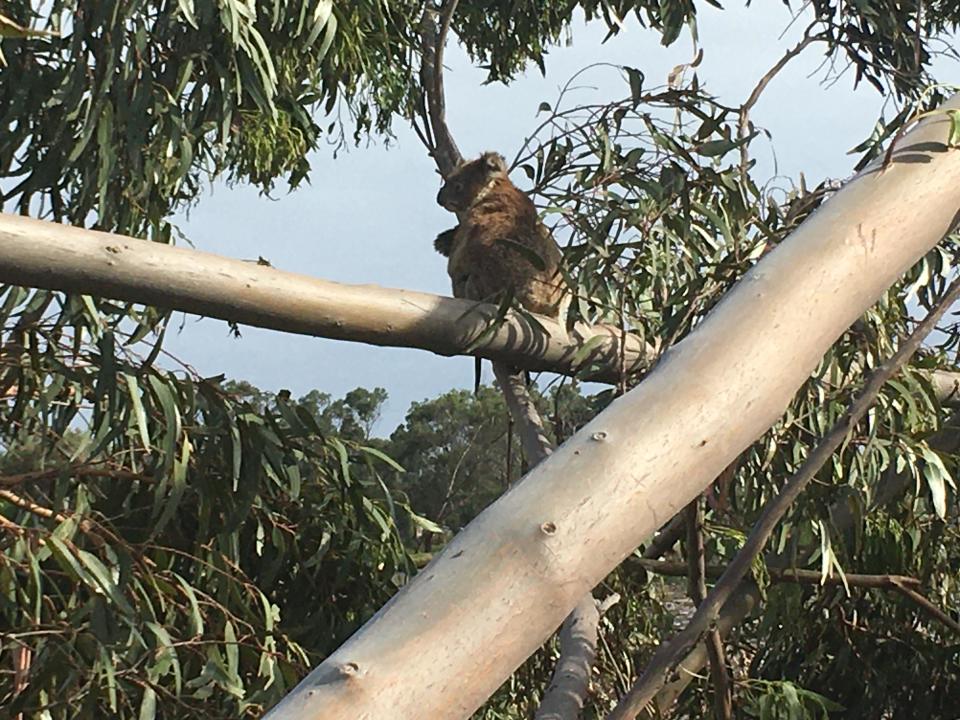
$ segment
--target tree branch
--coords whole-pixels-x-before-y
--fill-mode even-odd
[[[738,136],[741,140],[745,139],[749,131],[749,113],[767,86],[774,78],[792,59],[798,55],[809,45],[823,38],[819,35],[810,35],[811,31],[816,24],[815,22],[806,28],[803,38],[792,48],[788,49],[776,64],[762,76],[746,101],[739,109]],[[748,160],[747,145],[744,141],[740,148],[741,160],[741,170],[745,173]]]
[[[660,529],[648,543],[643,553],[643,558],[655,560],[659,558],[668,551],[683,537],[686,526],[686,520],[683,510],[675,515],[669,522]]]
[[[943,315],[960,297],[960,280],[956,280],[938,303],[890,358],[879,366],[870,376],[865,385],[845,414],[833,427],[779,494],[764,510],[747,540],[687,625],[671,642],[661,645],[642,675],[610,716],[611,720],[635,719],[666,683],[683,659],[715,621],[720,610],[748,573],[753,562],[763,549],[776,526],[822,466],[827,462],[870,408],[883,386],[912,356]]]
[[[115,479],[153,481],[152,477],[143,474],[121,469],[106,467],[100,464],[85,464],[53,468],[10,475],[0,476],[0,487],[12,487],[26,483],[41,481],[57,477],[61,475],[70,475],[78,477],[110,477]]]
[[[920,587],[921,581],[915,577],[892,574],[869,574],[845,573],[842,577],[838,575],[824,576],[819,571],[803,569],[768,567],[767,573],[771,581],[780,583],[795,582],[804,584],[833,585],[879,589],[895,589],[902,585]],[[651,560],[643,558],[633,558],[631,562],[649,571],[660,575],[682,577],[687,575],[689,569],[683,562]],[[717,565],[710,565],[705,567],[705,576],[710,579],[716,579],[722,576],[725,567]]]
[[[781,583],[793,582],[812,585],[856,587],[870,589],[892,590],[899,593],[917,605],[932,618],[948,627],[956,633],[960,633],[960,623],[919,592],[921,581],[915,577],[893,574],[869,574],[847,573],[840,575],[823,576],[821,572],[812,570],[774,567],[767,566],[767,574],[771,581]],[[660,575],[680,577],[687,576],[689,572],[688,565],[680,562],[652,560],[644,558],[633,558],[631,562],[649,571]],[[705,577],[713,579],[720,578],[726,568],[714,565],[705,567]]]
[[[445,41],[448,34],[453,15],[458,4],[458,0],[446,0],[439,10],[440,18],[439,29],[433,11],[428,8],[421,19],[421,54],[420,81],[424,96],[422,119],[428,130],[427,136],[432,140],[432,144],[424,143],[434,159],[442,175],[446,178],[463,159],[446,123],[442,60]]]
[[[600,612],[592,593],[583,596],[575,609],[564,621],[559,634],[559,656],[549,685],[535,715],[535,720],[567,720],[579,718],[589,690],[592,668],[595,661]]]
[[[896,591],[920,607],[932,618],[948,627],[955,632],[960,633],[960,623],[919,592],[921,582],[918,578],[894,574],[869,574],[847,573],[840,575],[823,576],[821,572],[812,570],[774,567],[768,566],[767,573],[771,581],[780,583],[795,582],[806,584],[855,587]],[[633,558],[632,562],[651,572],[662,575],[682,577],[689,573],[688,565],[678,562],[651,560],[643,558]],[[705,570],[706,577],[714,579],[721,577],[725,569],[721,566],[707,566]]]
[[[0,489],[0,499],[5,500],[17,507],[39,517],[63,523],[73,516],[58,512],[34,502],[28,498],[18,495],[8,490]],[[94,528],[94,524],[90,519],[79,518],[78,526],[97,546],[104,545],[104,539]]]
[[[619,382],[620,330],[613,326],[578,323],[568,332],[558,321],[525,313],[509,312],[504,323],[490,332],[490,323],[497,315],[497,306],[412,291],[337,283],[196,250],[163,245],[129,237],[0,213],[0,283],[84,294],[133,302],[274,330],[382,346],[424,349],[440,355],[473,355],[534,372],[545,371],[613,384]],[[960,405],[960,371],[925,371],[941,404]],[[625,336],[627,373],[643,371],[655,354],[638,336]],[[573,361],[586,344],[591,348],[584,358]]]
[[[929,616],[950,628],[955,633],[960,634],[960,623],[945,612],[915,589],[911,587],[901,579],[894,581],[893,586],[897,591],[917,605],[926,612]]]
[[[707,595],[705,572],[705,549],[703,529],[704,518],[703,495],[688,504],[686,512],[687,526],[687,542],[689,595],[695,606],[699,607]],[[714,693],[714,717],[718,720],[730,720],[733,711],[731,686],[722,639],[716,625],[712,624],[707,633],[706,644]]]
[[[495,305],[369,285],[346,285],[283,271],[264,265],[127,237],[0,213],[0,282],[119,299],[276,330],[383,346],[420,348],[442,355],[471,354],[529,370],[573,374],[580,370],[591,379],[614,383],[618,376],[619,330],[613,326],[577,324],[568,335],[559,321],[510,312],[502,326],[488,331],[498,311]],[[629,370],[636,371],[645,366],[645,347],[636,335],[627,337]],[[580,346],[590,341],[592,350],[584,362],[572,362]]]
[[[469,716],[557,628],[580,600],[657,528],[700,493],[729,463],[773,425],[836,339],[906,271],[956,225],[960,203],[960,151],[945,145],[951,128],[945,113],[926,119],[910,132],[892,164],[881,172],[876,163],[851,180],[773,251],[766,254],[682,341],[668,351],[640,384],[611,404],[457,534],[431,564],[405,584],[377,614],[311,672],[266,716],[272,720],[287,720],[320,715],[334,717],[429,717],[435,720],[458,720]],[[943,109],[960,108],[960,97],[953,97]]]
[[[509,412],[519,427],[519,432],[524,454],[530,465],[534,466],[546,458],[553,450],[552,444],[546,434],[541,417],[527,390],[524,375],[496,361],[493,365],[494,373],[505,397]]]

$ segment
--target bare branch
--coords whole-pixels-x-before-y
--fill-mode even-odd
[[[824,577],[820,571],[790,568],[767,567],[767,572],[771,581],[784,583],[789,582],[834,586],[839,585],[876,589],[897,589],[900,585],[920,587],[921,581],[915,577],[893,574],[870,574],[846,573],[842,576],[834,575]],[[682,562],[650,560],[643,558],[634,558],[630,561],[651,572],[661,575],[682,577],[688,573],[688,567]],[[722,576],[725,568],[718,565],[708,565],[705,569],[705,576],[710,579],[716,579]]]
[[[588,594],[582,597],[579,603],[563,623],[559,636],[560,652],[551,682],[535,715],[535,720],[573,720],[579,718],[588,693],[592,669],[595,658],[599,623],[601,612],[592,595]]]
[[[504,395],[510,413],[518,427],[524,454],[531,466],[536,465],[548,456],[553,450],[552,444],[546,434],[541,417],[526,387],[526,381],[522,372],[517,372],[501,363],[495,362],[493,366],[494,373]]]
[[[893,584],[894,588],[904,596],[916,604],[928,614],[929,616],[947,626],[955,633],[960,634],[960,623],[916,590],[901,580],[895,580]]]
[[[574,374],[589,367],[586,378],[616,383],[620,333],[616,327],[578,324],[569,332],[557,321],[541,316],[532,321],[528,313],[508,313],[505,322],[492,332],[487,332],[498,311],[494,305],[409,291],[336,283],[199,251],[0,213],[0,282],[107,297],[288,332],[387,346],[420,348],[444,355],[470,354],[529,370]],[[645,367],[646,348],[638,337],[627,338],[630,371]],[[589,341],[593,350],[587,359],[573,363],[579,348]]]
[[[922,46],[923,13],[924,9],[923,0],[918,0],[917,6],[916,29],[914,40],[914,70],[919,76],[921,72]]]
[[[487,331],[498,309],[493,305],[411,291],[336,283],[196,250],[153,243],[134,238],[0,213],[0,282],[129,301],[274,330],[382,346],[418,348],[446,356],[468,354],[505,363],[511,367],[569,375],[600,382],[616,383],[620,376],[620,330],[614,326],[579,323],[569,330],[553,319],[538,316],[533,323],[527,313],[508,313],[505,322],[492,332]],[[960,404],[960,373],[948,370],[925,371],[941,404]],[[627,372],[634,373],[645,370],[656,351],[633,334],[625,336]],[[592,348],[583,360],[576,357],[586,343]]]
[[[700,607],[707,594],[705,572],[705,550],[703,528],[704,520],[703,497],[699,496],[687,506],[687,542],[689,594],[696,607]],[[731,684],[721,636],[714,623],[707,632],[706,644],[710,666],[710,674],[713,682],[714,700],[714,715],[717,720],[731,720],[733,709]]]
[[[763,549],[776,526],[818,471],[831,457],[873,403],[883,386],[917,350],[945,312],[960,296],[960,280],[956,280],[937,305],[902,344],[894,355],[878,367],[847,411],[809,456],[797,473],[763,512],[746,542],[684,629],[671,642],[662,644],[640,678],[610,716],[611,720],[631,719],[644,709],[666,683],[686,655],[716,620],[720,609],[750,571],[751,564]]]
[[[806,28],[802,39],[792,48],[788,49],[780,59],[762,76],[746,101],[739,109],[738,139],[744,140],[749,132],[749,113],[758,100],[765,89],[780,71],[795,57],[811,44],[822,39],[821,35],[812,35],[811,31],[816,24],[815,22]],[[741,170],[745,173],[748,160],[748,151],[745,141],[740,147],[741,159]]]
[[[424,123],[428,129],[427,135],[432,141],[432,145],[425,142],[441,173],[445,177],[449,175],[463,159],[446,123],[442,59],[444,45],[458,0],[447,0],[440,10],[440,24],[439,29],[432,10],[426,10],[421,21],[421,52],[420,83],[424,93],[422,113]]]
[[[440,28],[436,38],[435,51],[433,94],[430,96],[435,106],[443,125],[445,126],[445,93],[443,81],[443,56],[447,37],[452,19],[457,7],[459,0],[446,0],[441,10]]]

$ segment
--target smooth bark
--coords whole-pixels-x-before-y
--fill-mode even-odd
[[[566,720],[579,717],[588,694],[598,638],[598,629],[601,612],[592,594],[585,594],[563,624],[559,636],[560,654],[549,686],[533,720]]]
[[[110,234],[0,213],[0,282],[119,299],[276,330],[383,346],[419,348],[443,355],[465,354],[472,343],[483,334],[497,313],[494,305],[372,285],[349,285],[309,277],[252,262]],[[531,371],[546,370],[568,375],[596,364],[596,372],[584,372],[592,379],[615,383],[619,375],[619,330],[613,327],[579,324],[569,332],[548,317],[535,319],[511,312],[501,327],[476,343],[470,353]],[[645,349],[638,337],[627,336],[627,370],[636,370],[644,365]],[[591,346],[586,361],[574,356],[588,342]]]

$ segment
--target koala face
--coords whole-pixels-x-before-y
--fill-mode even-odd
[[[437,196],[437,203],[451,212],[461,212],[468,209],[485,194],[495,179],[508,177],[504,158],[497,153],[487,152],[475,160],[461,164],[451,175],[441,188]]]

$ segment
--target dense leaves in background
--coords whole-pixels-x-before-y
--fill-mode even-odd
[[[309,174],[308,154],[324,139],[338,145],[347,131],[358,139],[367,132],[388,133],[394,114],[413,112],[419,94],[417,68],[420,20],[426,6],[416,0],[395,3],[292,0],[261,4],[245,0],[157,2],[59,0],[42,4],[17,0],[4,4],[3,14],[21,26],[52,31],[59,36],[4,40],[6,66],[0,74],[0,123],[5,130],[0,140],[0,176],[11,181],[3,187],[3,207],[26,211],[33,215],[168,241],[170,209],[195,199],[202,180],[222,174],[269,189],[283,176],[295,187]],[[500,3],[466,3],[454,26],[472,54],[489,65],[492,79],[508,79],[531,58],[542,64],[546,47],[568,27],[576,2]],[[693,9],[671,11],[663,19],[657,2],[635,3],[657,27],[666,22],[673,37]],[[611,24],[634,3],[614,11],[603,3],[587,2],[586,13],[603,15]]]
[[[525,473],[519,439],[513,432],[502,394],[494,387],[482,386],[477,396],[465,390],[454,390],[433,399],[411,405],[404,421],[380,447],[406,470],[397,476],[397,489],[402,490],[415,510],[452,533],[456,533]],[[567,383],[550,387],[543,395],[533,387],[531,391],[553,439],[561,442],[598,412],[598,399],[583,396],[577,387]],[[437,539],[431,532],[416,543],[416,549],[430,551]]]
[[[256,717],[283,694],[317,658],[333,649],[392,594],[408,572],[407,557],[395,529],[401,516],[407,526],[415,522],[378,479],[389,463],[378,451],[320,429],[331,419],[309,403],[281,397],[266,403],[226,391],[219,381],[155,368],[120,343],[125,335],[109,327],[88,341],[77,341],[55,322],[40,321],[18,335],[25,351],[0,367],[0,383],[17,398],[5,404],[0,429],[3,446],[0,505],[3,509],[0,567],[0,638],[3,659],[0,694],[6,713],[46,711],[44,717]],[[8,325],[24,316],[23,293],[9,288],[3,296]]]
[[[521,473],[498,396],[453,393],[416,405],[389,440],[369,437],[386,394],[359,389],[337,401],[317,391],[299,399],[192,375],[161,353],[165,312],[100,299],[4,288],[0,302],[0,707],[43,717],[234,717],[259,714],[391,595],[411,571],[408,551],[433,551]],[[308,177],[311,150],[389,132],[392,120],[417,112],[420,2],[195,0],[122,2],[12,0],[0,12],[22,26],[54,30],[59,36],[0,39],[0,189],[4,210],[171,242],[170,213],[196,200],[203,181],[219,177],[271,190],[280,179],[295,187]],[[569,276],[579,295],[573,314],[620,323],[664,349],[688,333],[739,276],[819,205],[835,186],[753,177],[752,147],[762,140],[744,108],[722,106],[696,79],[696,63],[676,70],[667,88],[648,87],[641,68],[606,69],[624,73],[625,99],[586,107],[553,98],[515,159],[567,251]],[[948,414],[928,383],[927,369],[956,369],[960,332],[948,324],[905,375],[889,385],[881,402],[782,528],[774,550],[822,572],[896,572],[918,576],[929,599],[957,617],[955,450],[934,441]],[[755,717],[820,717],[838,701],[858,717],[950,716],[949,699],[959,695],[956,639],[912,604],[881,590],[766,584],[763,610],[732,639],[738,707]],[[779,424],[747,452],[715,488],[709,522],[710,563],[728,560],[760,509],[839,415],[867,370],[884,358],[954,272],[955,244],[936,249],[835,345]],[[929,65],[960,18],[957,3],[816,1],[803,6],[805,52],[826,53],[825,79],[868,83],[895,100],[859,152],[871,158],[917,110],[938,102]],[[543,67],[551,44],[564,40],[577,13],[606,24],[612,34],[631,16],[671,44],[710,2],[503,2],[459,3],[451,31],[494,80],[508,80],[532,62]],[[589,717],[601,717],[669,628],[673,583],[650,577],[629,563],[609,577],[599,594],[622,594],[604,621]],[[549,645],[509,680],[481,714],[491,719],[528,717],[552,670],[555,648]],[[545,393],[541,408],[560,440],[610,400],[610,391],[588,399],[566,387]],[[701,680],[684,696],[681,712],[703,717],[710,688]]]

